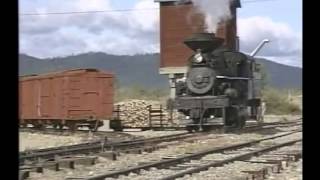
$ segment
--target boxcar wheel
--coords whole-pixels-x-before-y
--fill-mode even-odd
[[[77,128],[76,124],[74,123],[70,123],[68,126],[68,127],[71,131],[75,131]]]
[[[244,128],[245,126],[248,115],[247,110],[246,108],[240,108],[238,115],[237,121],[239,129],[240,128]]]
[[[38,129],[44,129],[45,126],[42,124],[37,123],[32,125],[35,127],[33,128]]]
[[[202,127],[204,132],[212,130],[213,127],[211,126],[204,126]]]
[[[97,131],[98,128],[94,125],[89,125],[88,127],[90,131],[94,132]]]

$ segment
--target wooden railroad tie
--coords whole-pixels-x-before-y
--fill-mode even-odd
[[[35,165],[28,165],[20,167],[19,174],[19,180],[23,180],[29,177],[31,172],[43,173],[44,171],[44,169],[48,169],[52,170],[59,171],[61,167],[70,168],[70,169],[74,169],[76,164],[91,165],[95,164],[97,159],[97,157],[95,156],[89,156],[85,157],[60,157],[52,161],[42,162]]]

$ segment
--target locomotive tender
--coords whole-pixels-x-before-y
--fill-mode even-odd
[[[181,120],[181,124],[185,124],[189,131],[196,130],[205,130],[209,129],[214,125],[222,125],[228,127],[243,127],[249,118],[256,120],[260,122],[262,118],[261,110],[260,77],[260,66],[252,56],[248,56],[240,52],[227,49],[223,45],[223,39],[217,37],[212,33],[197,33],[183,42],[195,52],[189,59],[188,69],[186,75],[175,81],[176,91],[176,95],[174,99],[169,99],[167,108],[176,109],[186,117]],[[257,51],[261,48],[263,44],[255,50]]]

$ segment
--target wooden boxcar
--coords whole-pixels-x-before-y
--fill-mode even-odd
[[[24,76],[19,79],[19,111],[20,125],[24,126],[28,124],[38,127],[42,127],[48,125],[52,125],[57,128],[63,128],[64,125],[74,130],[79,126],[87,126],[92,129],[96,129],[100,126],[103,125],[102,120],[112,117],[114,92],[113,83],[114,77],[112,73],[108,73],[94,69],[77,69],[73,70],[70,70],[39,75]]]

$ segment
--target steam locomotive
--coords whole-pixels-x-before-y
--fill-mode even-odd
[[[168,108],[176,109],[186,117],[180,120],[181,124],[185,124],[189,131],[199,131],[207,130],[217,125],[222,125],[225,127],[232,127],[241,128],[245,126],[246,121],[250,118],[260,122],[262,118],[261,109],[261,105],[260,80],[259,76],[260,72],[260,65],[256,63],[254,58],[237,51],[231,51],[223,46],[223,39],[217,37],[212,33],[198,33],[185,40],[183,43],[193,50],[194,54],[188,59],[188,69],[186,74],[175,81],[176,90],[176,94],[175,98],[168,101]]]

